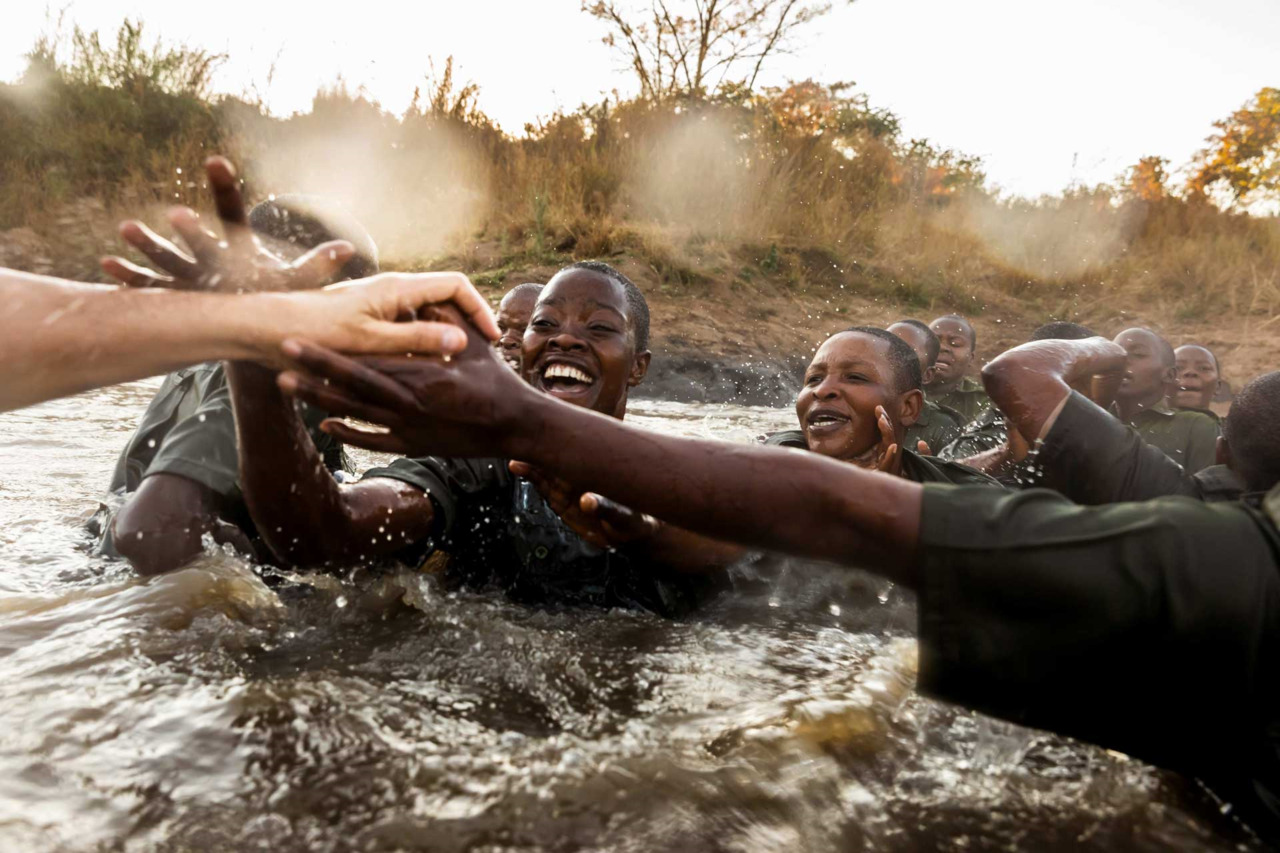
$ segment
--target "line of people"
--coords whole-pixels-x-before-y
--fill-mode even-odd
[[[797,429],[768,436],[760,446],[670,437],[626,425],[627,397],[649,370],[649,311],[642,292],[615,268],[591,261],[569,265],[543,285],[522,285],[503,297],[495,324],[469,286],[404,305],[383,318],[429,328],[434,339],[377,356],[304,328],[268,359],[256,351],[168,376],[117,468],[120,508],[100,520],[104,544],[148,574],[175,568],[200,551],[204,535],[289,566],[343,566],[386,559],[444,562],[451,582],[497,586],[521,600],[640,608],[675,616],[695,607],[749,553],[765,550],[863,567],[914,590],[919,597],[920,691],[1014,721],[1072,735],[1198,776],[1269,838],[1280,838],[1280,697],[1275,676],[1280,646],[1280,446],[1272,427],[1280,413],[1280,371],[1256,378],[1241,391],[1223,425],[1204,409],[1218,384],[1216,360],[1201,348],[1175,350],[1148,329],[1129,329],[1110,342],[1075,324],[1051,323],[971,376],[977,341],[971,324],[957,316],[840,331],[817,348],[796,400]],[[129,285],[297,288],[309,285],[334,239],[346,241],[340,258],[376,270],[376,251],[359,225],[308,199],[277,199],[246,214],[230,169],[216,164],[209,171],[227,236],[221,241],[179,216],[186,253],[134,223],[121,232],[159,268],[150,272],[113,258],[106,267]],[[343,459],[345,444],[399,456],[356,479]],[[466,340],[447,343],[441,323]]]

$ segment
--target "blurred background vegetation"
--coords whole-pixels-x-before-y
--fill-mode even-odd
[[[1110,183],[1032,200],[1003,198],[988,188],[979,159],[901,133],[898,119],[850,84],[799,81],[778,89],[754,87],[755,76],[772,51],[785,49],[792,30],[819,18],[830,5],[742,0],[721,5],[723,18],[675,17],[632,20],[609,2],[584,5],[609,28],[610,40],[636,71],[640,94],[552,115],[512,135],[486,117],[477,87],[456,80],[451,59],[430,72],[404,115],[393,115],[341,81],[316,94],[310,112],[275,117],[253,96],[214,95],[210,75],[228,57],[157,40],[129,20],[116,33],[54,32],[34,44],[22,79],[0,87],[0,263],[83,278],[100,278],[95,259],[114,245],[114,223],[122,216],[143,214],[156,224],[166,204],[205,205],[200,164],[209,153],[226,153],[241,165],[251,197],[299,191],[335,194],[370,227],[392,268],[458,266],[495,285],[512,271],[584,257],[633,258],[662,292],[694,295],[716,284],[739,289],[764,278],[781,288],[828,288],[913,306],[979,312],[990,302],[1018,301],[1041,312],[1087,317],[1090,306],[1116,301],[1155,307],[1174,320],[1190,321],[1221,313],[1270,317],[1280,305],[1280,90],[1268,88],[1216,125],[1198,161],[1177,166],[1147,157]]]

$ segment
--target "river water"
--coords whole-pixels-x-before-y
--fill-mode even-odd
[[[499,595],[448,592],[431,576],[408,571],[306,579],[278,596],[244,560],[214,550],[183,571],[142,582],[123,564],[87,555],[80,520],[102,494],[116,458],[157,382],[107,389],[0,417],[0,851],[30,850],[709,850],[713,851],[1241,849],[1242,836],[1194,784],[1124,757],[917,697],[911,597],[862,572],[775,560],[692,618],[677,622],[629,612],[538,610],[505,602]],[[793,423],[789,410],[634,402],[632,419],[655,430],[744,441]],[[378,457],[356,454],[364,468]]]

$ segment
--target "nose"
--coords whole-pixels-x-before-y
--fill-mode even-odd
[[[838,383],[834,377],[828,376],[822,380],[814,390],[814,394],[817,399],[824,400],[833,399],[838,396]]]
[[[577,334],[573,328],[566,326],[550,339],[547,344],[548,348],[561,351],[586,350],[586,345],[582,338]]]

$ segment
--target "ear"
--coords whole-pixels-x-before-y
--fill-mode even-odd
[[[1165,383],[1170,384],[1177,385],[1178,375],[1176,366],[1169,366],[1165,372]]]
[[[903,428],[909,427],[918,421],[923,405],[923,393],[918,389],[914,389],[901,396],[899,403],[899,421]]]
[[[1231,453],[1229,445],[1225,436],[1219,436],[1216,441],[1215,456],[1215,463],[1221,465],[1225,465],[1234,471]]]
[[[647,350],[636,354],[628,379],[628,387],[634,387],[639,385],[643,380],[647,374],[651,361],[652,353]]]
[[[933,383],[936,376],[936,364],[929,366],[922,371],[922,385],[927,386]]]

